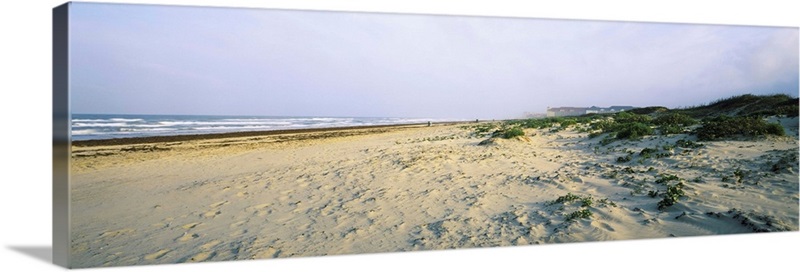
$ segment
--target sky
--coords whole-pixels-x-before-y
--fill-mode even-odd
[[[798,97],[798,28],[539,19],[334,12],[81,3],[72,3],[70,14],[70,101],[72,113],[230,115],[375,117],[420,117],[466,119],[498,119],[522,117],[525,112],[544,113],[548,107],[573,106],[664,106],[672,108],[698,105],[739,94],[787,94]]]

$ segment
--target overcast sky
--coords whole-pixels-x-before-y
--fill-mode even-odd
[[[798,97],[798,28],[787,28],[500,18],[215,8],[73,3],[70,13],[71,106],[74,113],[242,115],[475,118],[518,118],[525,112],[545,112],[548,106],[610,106],[615,105],[684,107],[744,93],[765,94],[783,93]]]

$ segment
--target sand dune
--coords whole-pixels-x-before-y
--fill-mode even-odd
[[[798,230],[798,147],[797,126],[787,128],[790,136],[741,141],[702,142],[702,147],[676,147],[678,140],[697,140],[688,135],[651,136],[639,141],[619,141],[606,146],[572,129],[558,132],[528,129],[523,139],[497,139],[490,145],[477,145],[484,140],[460,125],[357,129],[346,133],[320,132],[108,146],[73,147],[71,183],[72,201],[72,257],[77,267],[189,262],[501,246],[590,241],[598,241]],[[672,205],[658,208],[664,193],[679,187],[684,194]],[[648,158],[640,154],[644,148],[654,148],[659,155]],[[630,155],[630,161],[621,162],[616,159]]]

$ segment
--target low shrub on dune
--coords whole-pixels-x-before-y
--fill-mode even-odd
[[[515,127],[516,128],[512,128],[500,131],[498,136],[503,138],[506,139],[511,139],[517,137],[524,136],[525,134],[523,130],[521,128]]]
[[[685,127],[697,124],[699,122],[688,115],[681,113],[667,113],[669,114],[664,114],[657,117],[653,120],[654,124],[659,126],[661,134],[665,135],[674,134],[679,134],[684,133]]]
[[[698,139],[704,141],[709,141],[732,138],[739,137],[750,137],[768,135],[784,136],[784,129],[780,124],[774,123],[769,123],[761,118],[751,117],[739,117],[719,116],[707,120],[703,123],[702,127],[698,128],[696,132]]]
[[[645,136],[653,134],[653,129],[648,125],[643,123],[637,122],[632,122],[634,123],[629,123],[621,125],[618,129],[616,136],[617,139],[639,139]]]
[[[670,113],[668,114],[660,115],[653,120],[653,123],[660,126],[666,125],[683,126],[690,126],[698,123],[698,121],[688,115],[681,113]]]

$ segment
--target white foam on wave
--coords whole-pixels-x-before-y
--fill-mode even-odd
[[[265,128],[269,128],[269,126],[207,126],[203,127],[194,127],[190,129],[197,130],[228,130],[247,129],[254,129]]]
[[[91,135],[99,133],[98,131],[90,129],[85,129],[81,130],[72,130],[71,133],[73,135]]]
[[[72,126],[75,127],[122,127],[129,126],[129,124],[125,123],[73,123]]]
[[[293,120],[298,120],[295,118],[228,118],[224,119],[220,119],[219,121],[228,122],[287,122]]]
[[[110,120],[106,119],[72,119],[72,122],[107,122]]]
[[[355,118],[342,118],[324,117],[316,117],[312,118],[308,118],[307,120],[316,121],[330,122],[337,121],[349,121],[351,122],[355,120]]]
[[[237,122],[213,121],[160,121],[159,124],[167,126],[212,126],[216,125],[223,126],[234,126],[239,125],[243,126],[250,125],[287,125],[291,124],[293,123],[284,121],[258,122],[243,122],[245,121]]]
[[[72,119],[72,122],[143,122],[144,120],[145,119],[137,118],[134,119],[130,118],[110,118],[108,119]]]
[[[110,121],[119,122],[141,122],[145,120],[138,118],[133,119],[121,118],[111,118]]]
[[[141,132],[162,131],[177,131],[177,129],[171,128],[120,128],[120,131],[123,132]]]

